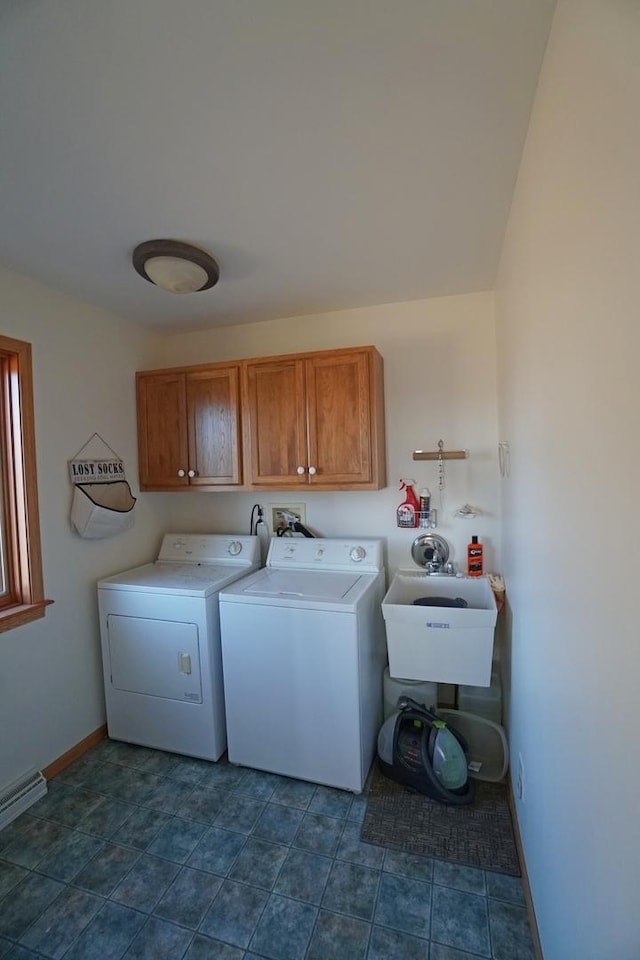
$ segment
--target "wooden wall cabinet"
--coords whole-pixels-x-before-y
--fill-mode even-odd
[[[258,490],[280,489],[285,490],[374,490],[386,486],[382,359],[374,347],[365,347],[254,359],[228,363],[140,372],[136,374],[140,489],[161,491],[195,489]]]
[[[384,415],[382,359],[373,346],[250,360],[243,363],[246,481],[256,487],[288,489],[379,489],[385,485]]]
[[[139,475],[141,490],[167,490],[204,487],[238,486],[242,483],[241,464],[240,407],[240,365],[233,364],[181,369],[141,372],[136,375],[138,423]]]

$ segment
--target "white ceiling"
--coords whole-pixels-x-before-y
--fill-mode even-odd
[[[488,289],[493,286],[504,229],[555,0],[2,0],[0,7],[0,263],[137,322],[169,332]],[[173,237],[206,247],[219,261],[222,279],[211,291],[187,296],[169,295],[140,278],[130,265],[133,246],[154,237]]]

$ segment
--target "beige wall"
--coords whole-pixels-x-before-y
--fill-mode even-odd
[[[525,765],[525,802],[518,802],[518,814],[546,960],[635,960],[640,954],[637,878],[640,850],[637,810],[640,788],[637,729],[640,674],[637,597],[639,447],[638,435],[640,330],[638,311],[640,124],[640,6],[621,0],[561,0],[557,9],[510,218],[497,291],[501,438],[511,442],[511,478],[502,482],[505,570],[512,613],[511,747],[513,764],[521,754]]]
[[[162,523],[159,502],[140,496],[135,507],[135,528],[108,540],[83,540],[73,532],[68,521],[72,493],[67,463],[96,430],[124,460],[134,495],[137,491],[134,370],[148,363],[154,339],[115,317],[11,273],[0,271],[3,334],[32,342],[37,458],[45,595],[55,601],[43,619],[0,635],[0,789],[29,769],[44,767],[105,722],[95,589],[97,578],[147,559],[157,550]]]
[[[394,513],[400,500],[398,478],[410,477],[431,489],[433,505],[440,508],[436,463],[412,461],[413,449],[436,449],[440,437],[449,449],[469,449],[469,460],[448,462],[438,532],[451,543],[453,558],[464,564],[464,549],[472,534],[478,534],[485,545],[486,564],[492,568],[499,565],[499,544],[495,350],[493,294],[480,294],[395,304],[225,328],[166,339],[156,359],[159,366],[368,344],[376,345],[384,360],[388,487],[382,491],[359,493],[304,493],[289,498],[306,503],[308,525],[322,536],[376,536],[388,540],[388,569],[413,566],[409,550],[417,531],[397,530]],[[263,493],[255,494],[207,494],[174,497],[169,511],[173,527],[248,530],[252,503],[283,502],[285,495]],[[468,501],[484,511],[476,521],[454,519],[453,512]]]

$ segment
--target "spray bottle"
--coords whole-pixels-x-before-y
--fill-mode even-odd
[[[400,489],[406,492],[405,500],[397,507],[397,526],[404,528],[414,528],[418,526],[419,508],[419,502],[414,489],[415,480],[409,479],[400,479]]]

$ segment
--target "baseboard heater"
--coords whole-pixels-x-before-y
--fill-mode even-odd
[[[2,829],[47,793],[47,782],[41,772],[35,770],[29,772],[7,786],[0,794],[0,830]]]

